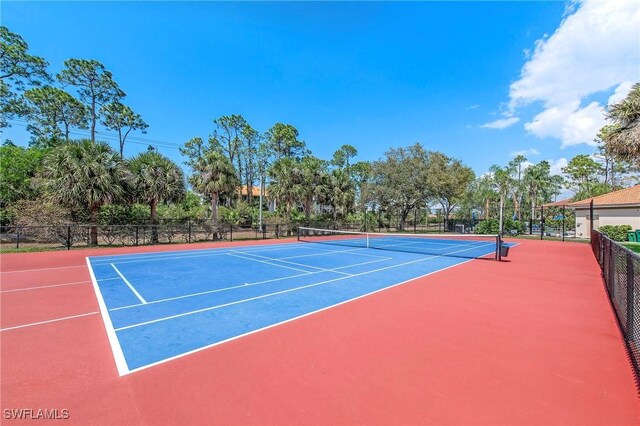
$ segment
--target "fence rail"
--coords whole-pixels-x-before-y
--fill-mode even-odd
[[[612,240],[596,230],[591,230],[591,245],[595,256],[601,268],[607,291],[616,315],[636,373],[636,377],[640,377],[640,256],[622,245]]]

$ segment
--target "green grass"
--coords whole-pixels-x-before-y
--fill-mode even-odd
[[[625,242],[621,244],[625,245],[624,246],[637,253],[640,253],[640,243],[636,242]]]

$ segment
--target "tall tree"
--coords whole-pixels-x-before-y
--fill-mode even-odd
[[[428,169],[426,185],[431,197],[436,200],[442,206],[445,222],[445,229],[447,229],[449,219],[451,212],[463,198],[471,183],[474,179],[475,175],[472,169],[464,165],[459,160],[453,159],[439,152],[430,152],[428,159]]]
[[[181,169],[175,163],[165,156],[157,152],[151,151],[139,154],[129,162],[129,167],[132,173],[132,184],[134,192],[134,198],[139,202],[146,203],[150,208],[150,217],[152,224],[156,225],[157,219],[157,208],[160,203],[179,202],[184,197],[185,191],[184,175]],[[152,242],[158,242],[157,227],[152,227]]]
[[[344,169],[349,173],[351,165],[351,159],[358,155],[357,149],[351,145],[342,145],[339,149],[334,152],[331,164],[339,168]]]
[[[118,132],[119,140],[119,149],[120,157],[123,158],[123,152],[126,139],[131,131],[139,130],[144,134],[149,126],[142,118],[139,114],[135,113],[131,108],[118,101],[114,101],[104,105],[100,108],[100,113],[102,117],[102,124],[108,129],[113,130]]]
[[[29,109],[29,116],[31,123],[27,128],[33,135],[35,143],[40,145],[42,140],[49,141],[55,141],[62,138],[69,143],[69,132],[72,127],[82,129],[87,129],[87,109],[81,102],[65,91],[51,86],[45,86],[43,87],[30,89],[25,92],[24,96],[28,103]]]
[[[512,170],[508,167],[502,168],[494,165],[490,169],[493,175],[493,180],[496,190],[499,195],[499,231],[501,234],[504,230],[504,212],[505,202],[512,188],[513,183],[512,174]]]
[[[268,171],[270,179],[269,186],[269,195],[274,198],[277,203],[285,206],[285,218],[287,222],[291,222],[293,208],[299,203],[303,203],[308,190],[305,184],[304,174],[300,162],[293,158],[289,158],[285,157],[275,161],[271,166]]]
[[[314,201],[320,201],[324,199],[327,188],[325,184],[327,171],[326,168],[326,162],[314,156],[306,156],[301,161],[299,166],[301,170],[303,182],[301,188],[303,205],[307,221],[310,218]]]
[[[214,150],[209,150],[197,160],[193,173],[189,180],[194,189],[200,193],[209,197],[211,202],[212,217],[214,225],[217,225],[219,220],[218,209],[221,196],[227,194],[233,193],[239,183],[233,166],[227,157],[218,151]]]
[[[333,217],[334,223],[337,219],[338,211],[344,216],[349,207],[353,206],[355,195],[355,191],[353,182],[345,169],[334,169],[329,176],[329,182],[327,190],[328,196],[328,200],[332,208]]]
[[[569,183],[572,189],[583,194],[592,194],[592,190],[599,182],[599,176],[604,175],[603,170],[601,165],[588,155],[583,154],[573,157],[566,166],[562,168],[563,173],[568,174]]]
[[[371,200],[380,206],[394,210],[399,214],[400,228],[404,228],[405,223],[409,214],[416,206],[424,204],[429,196],[429,192],[426,183],[428,179],[428,158],[427,151],[418,143],[412,146],[404,148],[391,149],[385,153],[385,158],[373,163],[372,167],[371,178],[367,184],[367,188],[371,195]]]
[[[298,139],[299,135],[298,131],[293,125],[280,123],[276,123],[265,134],[270,149],[275,159],[286,158],[302,158],[306,153],[306,146],[304,142]]]
[[[605,135],[604,140],[607,151],[621,159],[628,160],[638,164],[640,163],[640,82],[633,85],[629,94],[620,102],[611,106],[608,113],[608,118],[614,123]]]
[[[48,63],[42,58],[29,53],[29,46],[20,35],[12,32],[5,26],[0,26],[0,128],[9,126],[7,120],[17,114],[22,116],[26,111],[20,93],[24,90],[26,85],[37,87],[44,82],[50,81],[50,77],[46,70]]]
[[[236,168],[238,177],[242,180],[243,174],[243,161],[242,157],[243,151],[243,132],[248,124],[242,115],[230,115],[228,116],[222,116],[212,121],[216,126],[214,136],[219,142],[223,152],[226,154],[229,160]]]
[[[95,143],[96,127],[98,116],[99,108],[107,103],[117,101],[125,97],[125,94],[113,79],[112,73],[105,68],[103,64],[95,60],[74,59],[70,59],[64,62],[65,68],[56,76],[62,84],[76,86],[80,99],[88,105],[90,126],[91,141]]]
[[[46,195],[56,202],[70,208],[86,208],[89,212],[92,225],[90,231],[90,241],[92,245],[97,245],[97,230],[96,226],[99,210],[104,204],[116,202],[124,198],[125,194],[125,188],[130,177],[129,172],[117,154],[105,143],[101,142],[95,143],[88,140],[82,140],[61,145],[55,148],[44,157],[41,174],[42,178],[42,186]]]
[[[520,220],[522,216],[520,206],[522,202],[523,194],[523,186],[522,182],[523,168],[523,164],[528,160],[524,155],[519,154],[509,162],[509,167],[512,171],[513,185],[512,196],[514,207],[514,216]]]
[[[244,160],[244,165],[245,181],[247,188],[247,200],[251,205],[253,198],[253,189],[256,178],[256,172],[259,171],[259,162],[258,153],[262,137],[260,133],[247,124],[242,131],[242,135],[244,142],[242,152],[242,156]]]
[[[537,164],[527,167],[524,172],[523,183],[528,195],[531,211],[531,219],[536,218],[536,210],[539,204],[546,201],[550,201],[550,197],[558,192],[562,182],[562,177],[551,175],[551,167],[548,161],[542,161]]]

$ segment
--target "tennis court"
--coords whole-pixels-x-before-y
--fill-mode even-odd
[[[519,240],[505,261],[495,262],[495,241],[464,236],[419,243],[410,236],[387,237],[309,231],[298,240],[266,241],[64,251],[3,255],[1,280],[2,401],[12,418],[7,424],[30,422],[43,408],[51,415],[69,414],[68,424],[638,424],[640,416],[632,370],[590,246],[583,244]]]
[[[93,257],[87,259],[101,311],[119,373],[123,375],[152,366],[370,294],[478,258],[496,259],[500,242],[495,236],[368,234],[301,228],[300,242],[246,247]]]

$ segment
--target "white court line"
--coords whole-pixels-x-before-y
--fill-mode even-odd
[[[300,272],[311,272],[309,271],[278,264],[273,263],[262,260],[252,258],[240,255],[245,253],[225,253],[226,255],[240,258],[270,265],[293,270]]]
[[[122,348],[116,334],[103,297],[99,287],[90,262],[89,257],[87,257],[86,260],[87,265],[96,297],[99,305],[101,315],[110,344],[119,376],[129,373],[129,369],[123,354]]]
[[[60,269],[72,268],[85,267],[85,265],[74,265],[72,266],[68,266],[52,267],[48,268],[28,269],[23,270],[7,271],[1,271],[0,274],[7,274],[14,273],[29,272],[42,271]]]
[[[276,323],[257,329],[220,341],[180,354],[167,358],[127,371],[125,374],[133,373],[169,362],[210,348],[247,336],[294,321],[328,310],[377,293],[385,291],[425,277],[469,262],[475,259],[469,259],[459,263],[406,280],[356,297],[313,311]]]
[[[101,282],[102,281],[116,280],[120,280],[122,278],[118,277],[113,277],[109,278],[105,278],[99,279],[97,281]]]
[[[426,261],[441,257],[438,255],[419,259],[372,270],[359,273],[348,276],[336,278],[293,288],[254,297],[232,302],[178,314],[139,323],[126,326],[115,329],[115,331],[119,331],[142,326],[160,322],[181,317],[218,309],[225,307],[274,296],[300,290],[314,287],[359,276],[367,275],[372,273]],[[470,250],[471,249],[462,249],[449,254]],[[472,248],[477,248],[477,245]]]
[[[314,271],[301,274],[261,281],[241,284],[222,288],[184,295],[151,301],[150,301],[145,305],[148,305],[192,297],[225,291],[267,283],[286,280],[304,276],[325,273],[325,271]],[[368,264],[381,262],[385,260],[392,260],[392,258],[382,258],[382,259],[359,263],[341,267],[335,269],[343,269]],[[116,308],[109,309],[110,312],[142,306],[144,304],[134,304],[132,305],[128,305]]]
[[[147,302],[140,294],[131,284],[117,268],[112,262],[111,265],[112,267],[122,279],[125,283],[137,297],[143,304],[146,304]]]
[[[283,260],[299,258],[307,257],[320,256],[343,253],[350,253],[356,256],[371,257],[379,258],[384,259],[392,259],[381,256],[373,255],[361,253],[354,253],[354,251],[361,250],[365,248],[360,246],[360,248],[344,250],[322,250],[322,253],[317,253],[302,255],[290,256],[286,257],[278,258],[279,260]]]
[[[99,265],[115,262],[119,264],[132,263],[169,259],[182,259],[202,257],[213,256],[221,256],[226,254],[231,251],[239,250],[230,246],[224,248],[206,249],[185,251],[183,254],[175,255],[181,251],[162,252],[159,254],[141,253],[137,254],[128,254],[117,256],[110,256],[106,259],[102,257],[92,257],[92,265]],[[281,247],[297,243],[286,243],[277,245],[265,245],[254,250],[250,250],[253,246],[237,246],[246,251],[257,252],[281,250],[289,247]],[[311,247],[306,248],[313,249]]]
[[[338,271],[334,269],[330,269],[318,267],[306,264],[299,263],[283,260],[276,258],[271,258],[264,256],[257,255],[249,253],[245,253],[246,255],[256,257],[263,259],[285,263],[299,266],[306,267],[322,271],[338,273],[344,275],[353,275],[348,273]],[[251,259],[257,261],[259,259]]]
[[[97,311],[93,312],[70,316],[43,321],[5,328],[0,329],[1,332],[17,329],[35,326],[50,323],[71,319],[92,315],[100,313]]]
[[[0,293],[8,293],[24,291],[42,289],[47,288],[58,287],[81,284],[90,283],[90,281],[82,281],[78,282],[72,282],[60,284],[51,285],[37,286],[25,288],[6,290],[4,290],[0,291]]]

